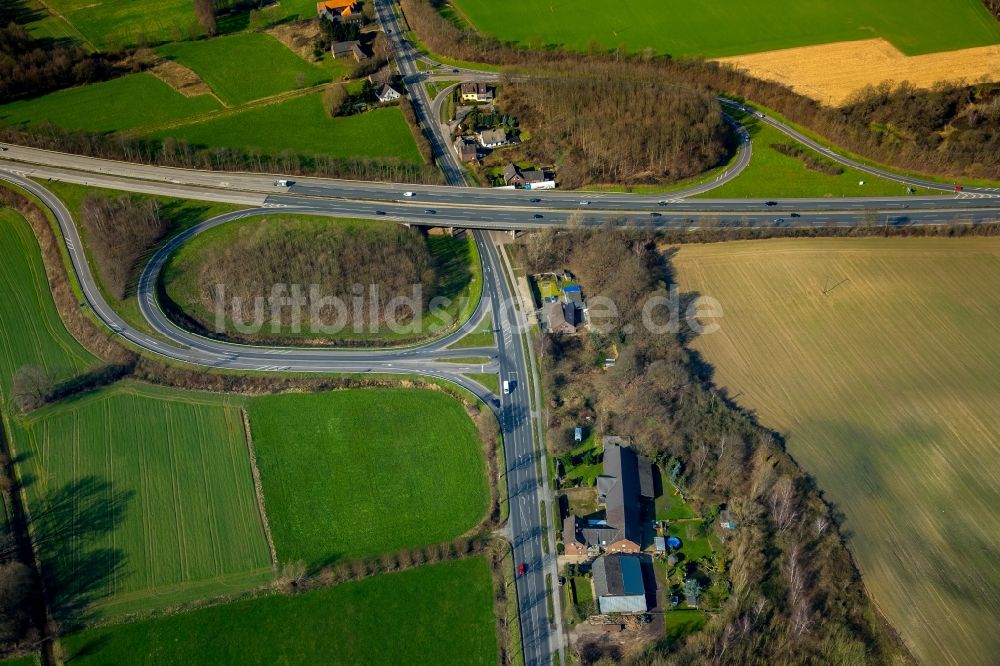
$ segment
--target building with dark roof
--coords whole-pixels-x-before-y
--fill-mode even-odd
[[[463,162],[474,162],[478,156],[477,144],[475,140],[468,137],[461,136],[455,139],[454,147],[457,154]]]
[[[355,61],[360,62],[368,57],[361,46],[360,41],[356,40],[341,42],[334,42],[331,46],[331,53],[334,59],[343,58],[353,58]]]
[[[596,559],[592,566],[593,580],[599,608],[601,613],[642,613],[648,610],[645,586],[643,579],[640,557],[627,555],[608,555]]]
[[[639,553],[643,544],[643,501],[654,498],[654,488],[651,463],[648,459],[634,452],[631,448],[621,445],[619,439],[608,437],[604,441],[603,473],[597,479],[598,500],[604,503],[606,518],[600,521],[584,521],[572,515],[564,523],[563,542],[566,555],[583,556],[592,552],[623,553]]]

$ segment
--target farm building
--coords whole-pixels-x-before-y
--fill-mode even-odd
[[[356,5],[354,0],[327,0],[322,2],[317,2],[317,14],[322,18],[335,22],[359,19],[363,16],[355,11]]]
[[[642,525],[643,501],[654,498],[654,488],[651,463],[648,459],[635,453],[631,448],[622,446],[610,438],[605,438],[605,447],[602,476],[597,477],[598,500],[604,503],[606,516],[604,520],[583,520],[570,515],[564,523],[563,539],[565,554],[573,556],[583,556],[592,551],[615,553],[639,553],[642,547]]]
[[[353,58],[356,62],[360,62],[368,57],[362,48],[359,40],[353,40],[344,42],[336,42],[331,45],[331,53],[334,59]]]
[[[460,93],[462,101],[471,102],[492,102],[494,98],[494,91],[486,83],[480,82],[466,82],[461,84],[460,89]]]
[[[394,101],[400,99],[401,94],[393,88],[387,84],[385,84],[378,88],[375,93],[376,97],[380,103],[385,103]]]
[[[609,555],[595,559],[592,568],[595,589],[601,613],[642,613],[648,610],[645,587],[643,579],[641,562],[638,556],[622,555]]]
[[[502,129],[491,129],[480,132],[477,136],[480,144],[484,147],[489,148],[493,148],[505,145],[508,143],[506,132]]]

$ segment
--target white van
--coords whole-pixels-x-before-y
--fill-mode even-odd
[[[507,396],[510,392],[510,383],[508,380],[504,380],[503,383],[503,394]]]
[[[281,187],[288,187],[292,185],[293,181],[288,180],[284,179],[274,181],[274,186]]]

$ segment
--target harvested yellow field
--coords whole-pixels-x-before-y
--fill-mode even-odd
[[[849,541],[872,597],[923,664],[994,664],[1000,651],[1000,494],[1000,294],[1000,238],[957,239],[816,239],[756,241],[682,246],[674,259],[681,290],[712,296],[722,303],[721,331],[696,339],[693,345],[715,369],[715,380],[767,426],[786,435],[789,450],[843,513]]]
[[[843,102],[854,92],[869,84],[876,85],[887,80],[898,82],[906,80],[919,87],[929,87],[938,82],[975,82],[983,79],[995,81],[1000,80],[1000,45],[987,46],[913,56],[907,56],[883,39],[873,39],[800,47],[722,58],[718,61],[731,64],[758,78],[780,82],[807,96],[829,105],[837,105]]]

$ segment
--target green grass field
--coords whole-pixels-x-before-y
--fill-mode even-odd
[[[430,565],[292,596],[270,596],[132,624],[88,630],[63,639],[69,663],[76,664],[246,664],[479,664],[491,666],[498,660],[492,608],[492,580],[486,561],[479,558]]]
[[[199,146],[216,147],[256,148],[274,155],[286,150],[309,154],[319,154],[337,157],[397,157],[412,162],[420,162],[421,158],[408,125],[400,110],[394,107],[378,109],[354,116],[332,119],[324,111],[320,92],[207,120],[156,131],[153,135],[158,138],[170,137],[186,140]]]
[[[0,209],[0,289],[4,295],[0,300],[0,395],[5,401],[10,400],[12,379],[18,368],[24,365],[41,366],[58,379],[63,380],[97,364],[97,359],[81,347],[65,328],[55,308],[39,253],[39,248],[29,225],[19,214],[9,209]]]
[[[137,0],[116,0],[112,2],[93,2],[89,0],[47,0],[47,6],[60,13],[88,39],[100,48],[114,48],[145,43],[154,44],[171,41],[178,41],[203,34],[196,21],[191,0],[158,0],[154,3]],[[308,0],[283,0],[278,7],[275,18],[288,17],[310,18],[315,15],[315,2]],[[226,16],[219,16],[220,28],[226,24]]]
[[[156,49],[160,54],[193,70],[211,87],[222,100],[231,105],[236,105],[298,88],[312,86],[329,80],[330,76],[325,70],[303,60],[276,39],[264,33],[241,33],[233,35],[206,40],[172,43]]]
[[[173,121],[221,108],[217,101],[208,95],[189,98],[185,97],[151,74],[139,73],[104,82],[67,89],[32,99],[15,102],[0,106],[0,125],[36,125],[48,122],[68,130],[83,130],[99,132],[121,131]]]
[[[57,613],[75,617],[83,606],[92,606],[104,615],[165,606],[246,589],[271,578],[270,560],[253,491],[248,454],[237,402],[225,397],[125,383],[33,412],[24,419],[15,421],[12,434],[29,480],[26,485],[42,561],[57,598]]]
[[[786,155],[773,148],[771,144],[792,144],[807,151],[811,155],[819,157],[819,153],[810,150],[779,131],[750,117],[744,117],[740,120],[746,125],[753,139],[753,151],[750,163],[742,173],[730,182],[697,196],[701,198],[820,197],[908,196],[907,187],[901,183],[870,175],[848,167],[839,175],[831,175],[808,168],[799,158]],[[932,194],[937,193],[923,188],[915,188],[914,194]]]
[[[637,52],[648,48],[675,56],[696,56],[718,57],[815,44],[882,37],[909,55],[1000,43],[1000,25],[991,17],[980,0],[885,0],[875,3],[864,0],[842,0],[838,2],[790,2],[786,0],[762,0],[752,3],[729,0],[695,4],[682,0],[632,0],[614,5],[553,0],[542,6],[529,0],[498,3],[487,0],[453,0],[478,29],[503,39],[537,47],[555,44],[584,52],[596,44],[599,49],[621,49]]]
[[[724,310],[720,331],[695,340],[695,346],[716,369],[716,381],[757,414],[765,425],[786,434],[789,450],[844,513],[851,546],[875,601],[922,662],[988,663],[1000,650],[1000,636],[993,630],[1000,621],[1000,515],[1000,462],[996,435],[1000,427],[1000,348],[996,343],[1000,320],[1000,238],[960,239],[829,239],[746,242],[682,247],[674,260],[681,288],[718,298]]]
[[[430,544],[454,538],[478,524],[487,510],[488,492],[482,449],[476,428],[459,403],[444,393],[418,389],[370,389],[306,395],[280,395],[251,399],[248,409],[264,488],[265,500],[279,562],[302,559],[317,564]]]
[[[665,480],[663,494],[655,499],[655,514],[657,520],[671,520],[688,519],[697,517],[696,513],[680,496],[676,494],[669,482]]]

